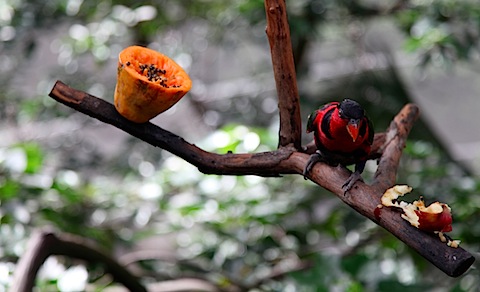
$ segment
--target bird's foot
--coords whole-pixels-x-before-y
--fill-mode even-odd
[[[363,179],[361,176],[360,172],[354,171],[350,176],[345,182],[342,186],[343,192],[344,190],[344,195],[352,188],[357,181],[363,181]]]
[[[311,171],[313,167],[317,162],[321,161],[323,156],[322,156],[321,152],[317,150],[314,154],[311,155],[309,159],[305,168],[304,169],[303,174],[305,181],[307,178],[307,174]]]

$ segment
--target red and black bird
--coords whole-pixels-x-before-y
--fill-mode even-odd
[[[362,179],[361,175],[364,169],[373,142],[374,134],[373,126],[371,122],[368,118],[364,109],[355,100],[345,99],[341,102],[331,102],[323,106],[311,114],[308,118],[307,129],[307,133],[314,132],[314,139],[317,149],[316,153],[311,155],[307,165],[304,170],[304,176],[306,176],[317,162],[322,161],[334,166],[340,164],[344,166],[355,164],[355,170],[347,180],[342,187],[345,193],[349,191],[357,181]]]

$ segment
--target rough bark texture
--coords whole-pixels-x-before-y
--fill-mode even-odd
[[[278,103],[280,118],[279,141],[279,146],[283,147],[292,144],[295,149],[300,149],[301,141],[301,118],[299,102],[299,97],[296,78],[295,66],[292,49],[291,39],[286,10],[286,6],[285,1],[279,0],[266,0],[265,5],[267,23],[266,32],[270,45],[273,68],[273,72],[275,77],[277,92],[279,100]]]

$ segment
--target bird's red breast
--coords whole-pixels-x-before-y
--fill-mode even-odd
[[[361,160],[369,154],[371,145],[373,141],[373,129],[370,122],[366,116],[362,116],[358,121],[358,125],[352,126],[351,119],[343,117],[339,112],[339,102],[330,102],[313,113],[310,118],[307,127],[307,132],[314,132],[314,136],[316,145],[319,150],[324,151],[332,152],[336,154],[344,154],[350,156],[355,155]]]

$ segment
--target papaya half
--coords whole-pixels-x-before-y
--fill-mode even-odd
[[[171,107],[181,99],[191,88],[192,83],[187,73],[174,61],[168,57],[154,50],[139,46],[130,46],[120,52],[119,57],[117,75],[117,82],[114,95],[114,105],[118,112],[124,117],[131,121],[138,123],[143,123],[148,121]]]

